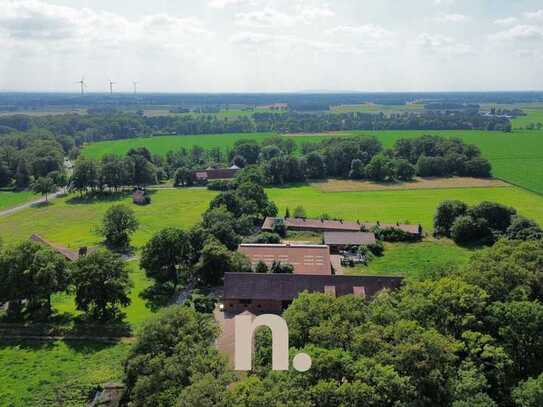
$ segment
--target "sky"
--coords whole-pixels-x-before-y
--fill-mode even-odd
[[[78,82],[83,76],[89,92],[106,92],[109,80],[113,81],[117,92],[131,92],[136,80],[139,92],[286,92],[309,91],[364,91],[368,92],[423,91],[543,90],[543,0],[230,0],[51,0],[0,0],[0,91],[79,91]]]

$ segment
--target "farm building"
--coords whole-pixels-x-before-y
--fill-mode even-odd
[[[335,253],[353,246],[367,246],[372,245],[376,243],[376,238],[374,233],[368,232],[324,232],[324,244],[330,247],[331,252]]]
[[[398,223],[394,224],[385,224],[378,222],[372,223],[356,221],[357,222],[338,220],[310,219],[304,218],[279,218],[267,217],[262,226],[262,231],[272,231],[273,227],[276,222],[283,222],[288,230],[295,231],[324,232],[351,232],[370,231],[376,227],[383,229],[399,229],[412,235],[420,237],[422,234],[422,229],[421,225],[403,224]]]
[[[81,257],[93,252],[97,249],[94,247],[89,248],[85,247],[81,247],[78,251],[74,251],[65,247],[61,245],[50,242],[46,240],[42,237],[38,235],[34,234],[29,238],[33,241],[49,248],[65,257],[66,260],[71,261],[76,261]]]
[[[212,180],[227,179],[231,179],[235,177],[238,172],[239,172],[240,168],[234,165],[229,168],[219,169],[209,168],[205,170],[195,171],[192,174],[194,180],[198,182],[204,182]]]
[[[229,273],[224,275],[224,285],[223,304],[225,312],[236,314],[247,311],[257,314],[266,313],[280,314],[299,294],[305,291],[326,293],[333,296],[342,296],[352,294],[361,296],[365,298],[371,298],[384,289],[394,290],[401,286],[403,279],[398,277],[350,276],[320,275],[288,274]]]
[[[240,244],[238,251],[248,257],[254,267],[260,262],[264,263],[270,268],[274,262],[279,262],[283,264],[289,264],[293,266],[295,274],[318,275],[332,275],[332,270],[329,247],[325,245],[302,245],[280,244]]]

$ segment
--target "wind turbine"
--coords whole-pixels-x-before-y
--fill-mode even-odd
[[[80,84],[81,90],[81,95],[84,95],[86,86],[87,86],[85,80],[83,76],[82,79],[79,81],[75,82],[76,84]]]
[[[117,84],[116,83],[110,80],[109,81],[110,94],[113,94],[113,85]]]
[[[134,94],[137,94],[137,88],[138,82],[136,81],[133,82],[134,90]]]

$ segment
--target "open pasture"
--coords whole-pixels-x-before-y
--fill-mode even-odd
[[[10,191],[0,191],[0,211],[14,207],[39,198],[39,196],[29,191],[14,192]]]

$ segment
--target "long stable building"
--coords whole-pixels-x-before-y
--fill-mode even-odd
[[[328,275],[332,275],[332,268],[330,258],[330,250],[328,246],[324,245],[305,245],[283,244],[240,244],[238,251],[248,257],[254,267],[260,262],[264,263],[270,268],[274,262],[285,264],[289,264],[293,266],[295,274],[305,274]]]
[[[230,273],[226,273],[224,277],[224,285],[223,304],[225,312],[236,314],[246,311],[256,314],[267,313],[281,314],[295,298],[304,291],[325,293],[335,297],[353,294],[369,299],[384,289],[393,290],[398,289],[402,284],[404,278],[398,277],[354,276],[288,274]]]
[[[378,222],[373,223],[369,222],[333,220],[298,218],[281,218],[267,217],[262,226],[262,231],[272,231],[276,222],[283,222],[287,229],[293,231],[324,232],[351,232],[370,231],[377,226],[381,229],[398,229],[415,236],[422,236],[423,231],[421,225],[415,224],[386,224]]]

